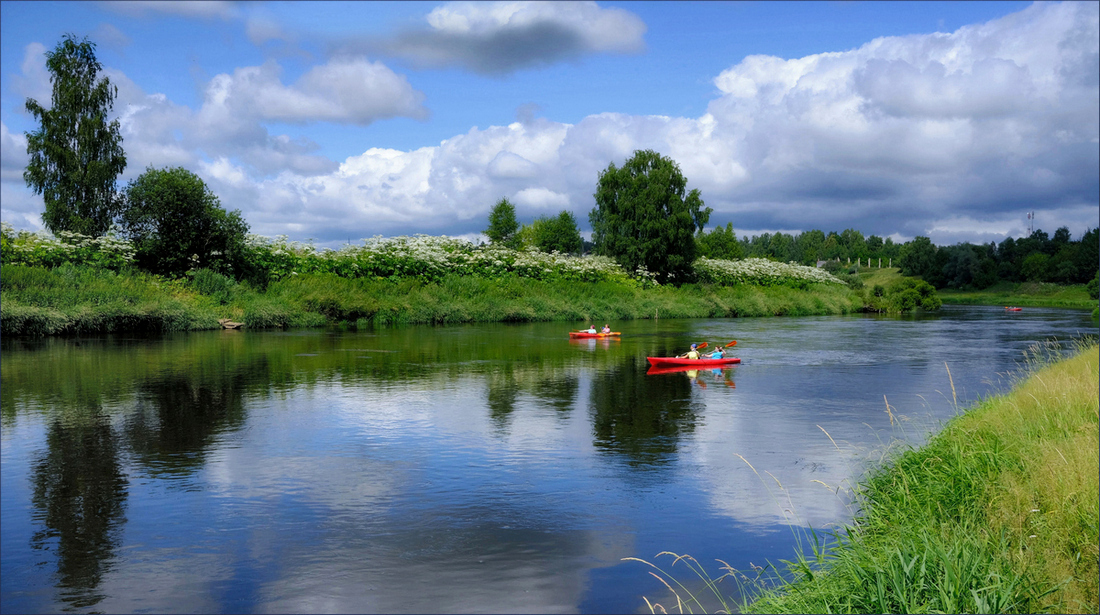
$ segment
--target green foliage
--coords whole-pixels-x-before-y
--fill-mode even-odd
[[[1035,251],[1028,255],[1023,261],[1021,265],[1021,274],[1027,281],[1040,282],[1046,280],[1049,274],[1050,256],[1042,252]]]
[[[25,109],[39,122],[39,130],[26,133],[29,161],[23,175],[27,185],[43,197],[45,208],[42,218],[46,227],[56,233],[66,231],[97,236],[106,233],[120,206],[115,182],[126,166],[118,120],[106,121],[118,91],[106,77],[98,79],[102,66],[95,57],[95,45],[86,38],[79,40],[69,33],[52,51],[46,52],[46,67],[51,74],[52,92],[52,108],[46,109],[33,99],[26,99]]]
[[[565,254],[576,254],[580,253],[583,243],[575,218],[571,212],[563,210],[559,215],[553,218],[541,217],[535,220],[532,224],[521,229],[521,243],[531,246],[543,252],[551,252],[555,251]]]
[[[45,335],[120,332],[187,330],[217,327],[216,316],[204,303],[195,301],[179,283],[132,271],[118,273],[102,268],[65,264],[50,269],[39,267],[4,263],[0,269],[0,326],[4,335]]]
[[[695,273],[698,280],[705,283],[727,285],[749,284],[766,287],[782,286],[798,289],[807,289],[816,284],[840,284],[845,282],[821,269],[755,258],[734,261],[703,258],[695,262]]]
[[[250,258],[262,275],[264,284],[305,273],[333,273],[344,278],[374,278],[397,279],[411,277],[437,282],[450,275],[470,276],[489,279],[524,277],[547,280],[596,281],[618,281],[641,286],[652,285],[652,280],[641,274],[629,276],[611,258],[590,256],[578,257],[559,253],[551,254],[514,250],[494,244],[479,246],[457,239],[420,235],[413,237],[374,238],[366,240],[362,246],[349,245],[338,251],[321,250],[280,237],[273,240],[257,236],[249,236]]]
[[[59,230],[57,237],[44,233],[15,232],[9,223],[4,222],[0,228],[0,242],[3,262],[9,264],[22,264],[46,267],[54,267],[64,264],[90,265],[117,271],[131,264],[134,258],[133,245],[118,236],[113,230],[104,235],[95,238],[77,233]]]
[[[1090,298],[1094,300],[1100,299],[1100,274],[1097,274],[1087,283],[1086,288]]]
[[[518,228],[518,224],[515,213],[515,207],[506,198],[502,198],[492,209],[489,215],[489,226],[484,232],[489,238],[492,243],[518,249],[518,239],[516,235]]]
[[[891,304],[891,311],[902,312],[912,311],[918,307],[926,311],[936,311],[942,306],[942,302],[937,295],[934,287],[926,282],[912,278],[903,278],[891,286],[887,293],[887,298]]]
[[[240,288],[237,282],[230,278],[209,269],[200,269],[188,273],[192,286],[197,292],[209,296],[220,305],[225,305],[231,302],[238,296]]]
[[[935,262],[936,248],[928,237],[918,236],[902,247],[899,263],[903,275],[924,277],[932,273]]]
[[[136,247],[136,261],[142,268],[157,274],[179,276],[192,269],[206,268],[239,277],[245,273],[245,238],[249,229],[238,211],[225,212],[218,199],[198,176],[180,167],[162,170],[150,168],[126,187],[126,206],[121,217],[123,230]]]
[[[696,235],[697,251],[699,256],[719,260],[736,260],[744,257],[744,250],[737,238],[731,223],[727,223],[726,227],[716,226],[709,234],[701,231]]]
[[[628,271],[643,268],[655,274],[660,283],[682,283],[691,279],[696,254],[695,231],[703,229],[712,210],[705,207],[697,188],[685,194],[687,182],[676,163],[652,150],[639,150],[618,169],[613,162],[600,174],[595,196],[596,204],[589,217],[593,230],[593,241],[596,253],[613,257]]]

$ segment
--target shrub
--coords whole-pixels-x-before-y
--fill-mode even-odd
[[[219,200],[198,176],[184,168],[162,169],[150,168],[126,187],[126,204],[121,217],[123,230],[137,248],[136,258],[141,267],[156,274],[179,276],[192,269],[207,268],[237,276],[241,275],[248,227],[238,211],[227,212],[222,208]]]
[[[96,237],[61,230],[56,236],[44,231],[33,233],[26,231],[15,232],[10,224],[3,222],[0,226],[0,240],[3,262],[7,264],[21,264],[46,267],[55,267],[65,264],[88,265],[117,271],[131,264],[134,259],[135,250],[132,244],[119,236],[114,228],[104,235]]]
[[[794,264],[782,263],[765,259],[753,258],[734,261],[699,258],[694,265],[695,274],[700,282],[725,285],[748,284],[763,286],[783,286],[802,289],[818,283],[833,284],[844,284],[845,282],[821,269]]]
[[[237,296],[238,284],[231,278],[208,269],[201,269],[188,273],[192,287],[200,293],[211,297],[220,304],[224,305],[229,303]]]
[[[892,285],[888,293],[892,310],[902,312],[910,311],[919,307],[926,311],[936,311],[942,306],[942,302],[939,298],[934,288],[929,283],[913,278],[904,278]]]

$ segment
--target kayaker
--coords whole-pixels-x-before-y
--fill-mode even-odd
[[[717,346],[710,354],[710,359],[720,359],[724,358],[724,350],[721,346]]]
[[[606,322],[601,331],[601,333],[606,334],[610,334],[611,330],[608,324]]]
[[[697,349],[697,344],[691,344],[691,348],[688,352],[680,357],[694,360],[700,359],[700,355]]]
[[[597,331],[594,326],[590,324],[588,328],[585,332],[591,334],[595,334],[598,332]]]

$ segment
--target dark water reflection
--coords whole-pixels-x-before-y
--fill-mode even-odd
[[[1011,314],[992,308],[948,308],[936,316],[622,322],[623,340],[566,341],[564,324],[416,327],[370,332],[209,332],[150,338],[3,340],[0,604],[4,612],[99,611],[122,612],[645,612],[642,595],[661,600],[664,593],[640,564],[621,562],[622,557],[650,557],[666,549],[739,566],[790,557],[796,541],[791,527],[827,527],[853,514],[842,492],[891,437],[919,441],[955,408],[1008,385],[1024,350],[1034,342],[1097,334],[1086,312],[1035,309]],[[722,343],[735,338],[742,366],[648,376],[645,356],[674,354],[695,340]]]

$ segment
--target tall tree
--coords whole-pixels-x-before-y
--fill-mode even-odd
[[[79,40],[69,33],[53,51],[46,52],[46,66],[51,74],[52,92],[52,108],[46,109],[33,99],[28,98],[25,107],[41,125],[37,131],[25,133],[30,160],[24,173],[24,179],[35,192],[43,196],[45,208],[42,218],[46,227],[53,232],[70,231],[91,235],[102,235],[108,230],[120,206],[116,180],[126,166],[118,120],[106,121],[118,91],[106,77],[97,78],[102,66],[95,57],[95,44],[86,38]]]
[[[676,163],[652,150],[639,150],[618,169],[613,162],[600,174],[595,195],[596,204],[589,217],[593,230],[593,243],[598,254],[613,257],[630,272],[642,266],[656,275],[658,281],[680,283],[690,280],[696,253],[695,232],[704,228],[712,209],[704,207],[698,188],[686,193],[687,181]]]
[[[709,233],[700,232],[696,237],[698,255],[714,259],[730,260],[743,258],[743,250],[730,221],[725,227],[717,226]]]
[[[502,198],[492,209],[489,215],[489,227],[484,231],[492,243],[500,244],[514,248],[518,247],[517,236],[518,224],[515,213],[515,208],[506,198]]]
[[[573,214],[564,209],[556,218],[540,218],[541,223],[535,227],[534,236],[534,242],[537,248],[544,252],[557,251],[561,253],[580,253],[583,243]]]
[[[925,277],[931,274],[935,266],[936,248],[928,237],[918,236],[903,245],[899,264],[903,275]]]

